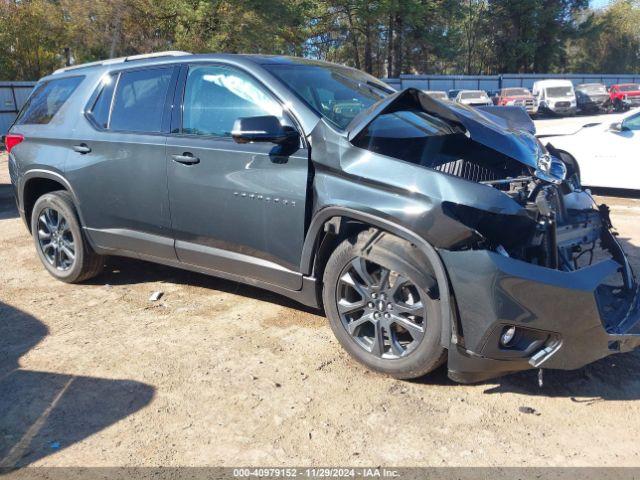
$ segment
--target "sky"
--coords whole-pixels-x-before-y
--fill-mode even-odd
[[[612,1],[610,0],[590,0],[590,4],[592,8],[601,8],[606,6],[607,5]]]

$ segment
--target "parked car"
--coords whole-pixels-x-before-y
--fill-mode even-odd
[[[590,83],[586,84],[581,84],[576,86],[575,89],[577,104],[577,109],[584,113],[590,113],[607,112],[611,104],[609,100],[609,94],[605,85],[600,83]]]
[[[502,106],[516,106],[524,108],[529,114],[534,115],[536,114],[538,109],[533,96],[529,90],[524,88],[511,87],[513,88],[504,88],[500,90],[497,100],[497,105]]]
[[[632,83],[612,85],[609,90],[610,100],[616,111],[621,112],[640,105],[640,84]]]
[[[458,103],[436,101],[416,88],[395,92],[369,74],[337,65],[287,56],[163,54],[106,61],[64,69],[41,79],[6,138],[10,174],[20,214],[32,234],[36,253],[51,276],[69,283],[85,281],[102,271],[105,255],[128,256],[213,275],[274,291],[312,307],[322,307],[340,344],[356,359],[374,370],[400,378],[420,377],[447,360],[450,377],[468,383],[531,368],[574,369],[616,352],[629,350],[640,345],[638,287],[625,256],[612,231],[605,207],[596,208],[566,163],[550,154],[531,133],[501,127],[499,107],[492,116]]]
[[[487,94],[492,101],[493,105],[497,105],[500,91],[498,90],[489,90],[488,89]]]
[[[488,106],[493,105],[493,103],[485,91],[479,90],[461,90],[455,98],[455,102],[465,105],[472,106]]]
[[[424,91],[424,93],[430,96],[439,100],[449,100],[449,98],[446,92],[444,91]]]
[[[459,89],[453,89],[448,91],[448,96],[450,100],[455,100],[456,97],[461,90]]]
[[[535,104],[539,112],[558,115],[575,115],[577,108],[577,104],[576,97],[573,85],[570,80],[543,80],[534,82],[532,92],[535,100]]]
[[[640,152],[640,109],[636,109],[616,119],[612,124],[610,116],[606,122],[589,124],[573,134],[545,137],[544,141],[550,142],[555,148],[574,159],[579,166],[581,182],[585,186],[640,190],[640,166],[638,160],[638,152]]]

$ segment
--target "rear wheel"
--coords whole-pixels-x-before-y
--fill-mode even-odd
[[[93,277],[100,273],[103,267],[103,258],[95,253],[87,242],[83,235],[71,197],[67,191],[55,191],[41,196],[35,203],[31,217],[31,230],[37,252],[43,264],[49,273],[57,279],[69,283],[77,283]]]
[[[418,250],[409,243],[390,234],[369,230],[341,243],[332,254],[325,269],[323,299],[332,330],[343,347],[357,360],[372,369],[402,379],[419,377],[433,370],[443,363],[446,351],[440,344],[442,326],[437,283],[431,266]]]

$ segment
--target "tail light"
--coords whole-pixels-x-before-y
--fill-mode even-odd
[[[20,134],[7,134],[4,139],[5,146],[8,154],[9,153],[10,153],[13,148],[24,140],[24,136]]]

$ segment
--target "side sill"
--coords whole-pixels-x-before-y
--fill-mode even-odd
[[[138,259],[226,279],[260,288],[280,294],[312,308],[320,308],[321,303],[317,290],[316,279],[289,270],[274,263],[246,255],[214,248],[182,242],[175,242],[182,260],[177,257],[173,239],[166,237],[123,229],[115,229],[105,230],[84,228],[95,251],[103,255],[114,255]]]
[[[228,272],[182,262],[170,259],[158,258],[149,255],[131,253],[120,253],[120,255],[136,258],[147,261],[216,277],[248,285],[270,291],[284,296],[311,308],[321,308],[321,304],[317,292],[317,281],[314,277],[301,276],[301,288],[298,290],[294,290],[278,285],[257,279]]]

